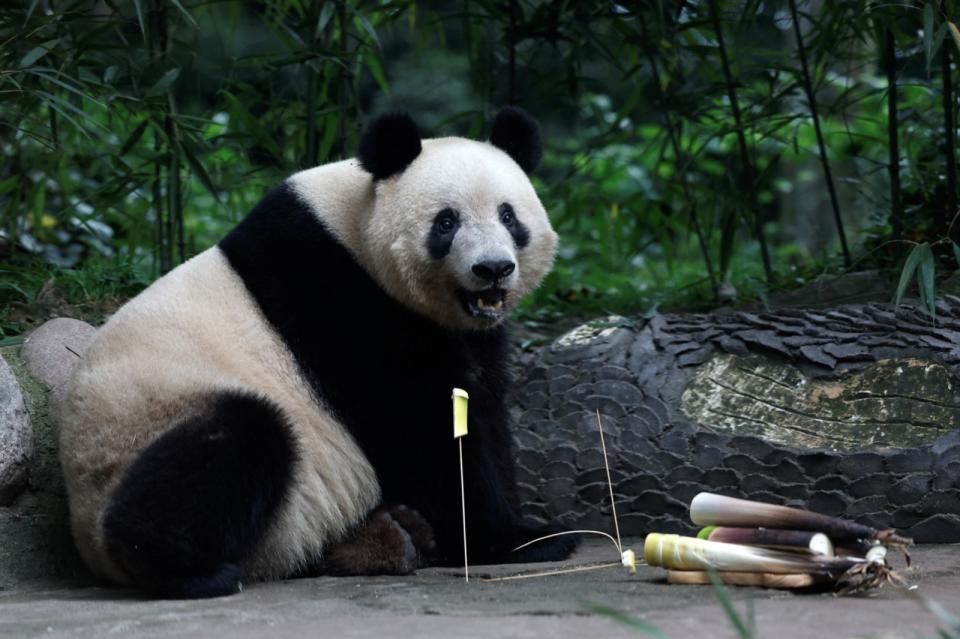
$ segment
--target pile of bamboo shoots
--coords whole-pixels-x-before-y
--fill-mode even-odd
[[[644,542],[644,558],[649,565],[666,567],[670,583],[710,583],[708,570],[715,570],[721,581],[728,584],[784,588],[799,588],[825,584],[834,585],[842,592],[862,591],[881,586],[887,582],[903,584],[902,577],[888,564],[887,551],[891,549],[903,552],[909,567],[910,560],[905,548],[913,542],[892,530],[880,530],[850,521],[793,508],[728,497],[705,492],[697,495],[689,505],[692,523],[704,527],[695,538],[669,534],[650,533]]]

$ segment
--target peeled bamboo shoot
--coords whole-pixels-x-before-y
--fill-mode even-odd
[[[818,574],[838,577],[855,565],[865,563],[865,559],[849,558],[833,558],[712,541],[672,534],[651,533],[647,536],[644,546],[644,558],[649,565],[679,570],[701,570],[714,569],[720,571],[792,574]]]

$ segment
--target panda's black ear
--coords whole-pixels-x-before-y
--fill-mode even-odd
[[[422,148],[420,135],[416,125],[410,116],[404,113],[391,113],[379,117],[368,126],[360,141],[358,153],[358,159],[363,168],[377,180],[388,178],[403,171],[420,153]]]
[[[493,120],[491,128],[490,142],[507,153],[528,175],[538,166],[543,154],[543,148],[539,124],[525,111],[517,107],[505,107],[498,112]]]

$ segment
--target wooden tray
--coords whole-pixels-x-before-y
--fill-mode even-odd
[[[829,577],[824,575],[735,572],[717,572],[718,576],[723,583],[729,585],[787,589],[805,588],[835,581]],[[686,584],[709,585],[711,582],[706,571],[667,570],[667,581],[672,584]]]

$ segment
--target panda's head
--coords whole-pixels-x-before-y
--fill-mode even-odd
[[[498,112],[492,123],[489,143],[454,137],[421,140],[415,123],[406,115],[387,115],[373,122],[361,140],[358,159],[375,181],[373,209],[362,232],[364,256],[370,270],[391,295],[418,312],[447,327],[471,330],[491,328],[503,320],[512,307],[539,284],[552,265],[558,238],[527,176],[537,165],[543,152],[537,123],[520,109],[508,108]]]

